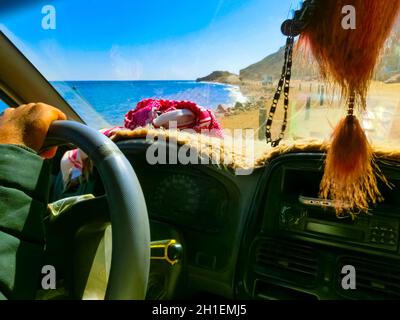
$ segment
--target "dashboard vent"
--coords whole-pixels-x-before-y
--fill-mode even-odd
[[[365,259],[344,258],[339,261],[338,269],[338,274],[341,274],[341,270],[343,266],[348,265],[354,266],[356,273],[356,290],[343,290],[341,286],[341,277],[338,278],[339,291],[345,296],[362,299],[400,299],[400,266],[399,262],[394,262],[393,265],[377,263],[373,261]]]
[[[265,239],[260,241],[256,247],[255,257],[255,261],[258,271],[259,272],[273,277],[308,286],[315,284],[318,268],[318,257],[315,251],[309,246],[281,240],[269,240]]]

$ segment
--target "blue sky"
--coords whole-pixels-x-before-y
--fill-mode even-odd
[[[49,80],[92,80],[111,79],[115,80],[192,79],[205,75],[215,70],[226,70],[238,73],[240,69],[258,61],[284,44],[284,38],[280,33],[281,22],[288,17],[289,10],[298,6],[299,0],[115,0],[111,1],[99,0],[47,0],[0,15],[0,27],[17,45]],[[54,5],[56,12],[56,30],[44,30],[41,25],[43,15],[41,11],[44,4]]]

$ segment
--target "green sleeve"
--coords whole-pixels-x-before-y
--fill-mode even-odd
[[[30,149],[14,145],[0,145],[0,299],[33,299],[40,282],[44,245],[44,238],[43,215],[47,207],[50,179],[48,162],[44,160]]]

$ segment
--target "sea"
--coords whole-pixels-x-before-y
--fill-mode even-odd
[[[51,83],[56,89],[83,119],[88,124],[98,128],[110,126],[122,125],[125,114],[130,110],[135,108],[137,103],[142,100],[148,98],[183,100],[189,100],[209,109],[214,110],[220,105],[227,107],[231,107],[237,102],[246,103],[246,98],[241,93],[238,86],[206,82],[186,81],[62,81],[56,81]]]

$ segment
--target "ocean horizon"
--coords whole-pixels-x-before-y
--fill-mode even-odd
[[[189,100],[210,110],[214,110],[220,105],[227,107],[231,107],[237,102],[245,102],[247,98],[242,95],[238,86],[218,83],[204,82],[197,82],[194,80],[81,80],[77,81],[52,81],[51,83],[63,97],[81,116],[88,124],[95,121],[96,127],[102,127],[112,125],[122,125],[124,116],[129,110],[134,109],[139,101],[149,98],[179,100]]]

